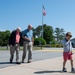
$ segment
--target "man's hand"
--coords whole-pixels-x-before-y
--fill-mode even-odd
[[[34,45],[34,38],[32,36],[32,45]]]
[[[11,44],[10,47],[12,46]]]
[[[29,42],[30,42],[30,39],[28,38],[24,38]]]
[[[25,36],[26,37],[22,37],[29,42],[30,42],[30,39]]]
[[[34,45],[34,42],[32,42],[32,45]]]

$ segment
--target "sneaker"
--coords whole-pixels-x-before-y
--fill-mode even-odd
[[[20,64],[22,63],[18,60],[16,60],[16,64]]]
[[[24,61],[21,62],[24,63]]]
[[[12,63],[12,60],[10,60],[10,63]]]
[[[16,62],[16,64],[22,64],[20,62]]]
[[[30,59],[27,63],[31,63]]]
[[[64,67],[62,71],[64,72],[67,72],[67,69],[65,68]]]
[[[75,72],[75,69],[73,68],[72,67],[71,72]]]

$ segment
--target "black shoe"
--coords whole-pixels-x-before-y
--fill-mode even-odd
[[[64,67],[62,71],[64,72],[67,72],[67,69],[65,68]]]
[[[21,62],[24,63],[24,61]]]
[[[72,67],[71,72],[75,72],[75,69],[73,68]]]
[[[12,63],[12,60],[10,60],[10,63]]]
[[[31,61],[26,62],[29,63],[31,63]]]
[[[21,64],[21,62],[16,62],[16,64]]]

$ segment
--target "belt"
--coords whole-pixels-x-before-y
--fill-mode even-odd
[[[20,43],[16,43],[14,44],[18,44]]]

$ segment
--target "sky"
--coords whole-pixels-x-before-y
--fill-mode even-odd
[[[21,27],[21,31],[22,30],[26,29],[29,24],[33,24],[32,25],[35,29],[38,25],[42,25],[42,4],[44,5],[46,12],[46,16],[44,16],[43,24],[45,24],[49,25],[53,27],[53,29],[58,28],[56,27],[63,28],[65,32],[65,33],[69,31],[73,34],[73,38],[75,38],[75,30],[74,32],[75,28],[75,0],[0,0],[0,31],[3,30],[9,30],[11,31],[17,28],[17,27]]]

